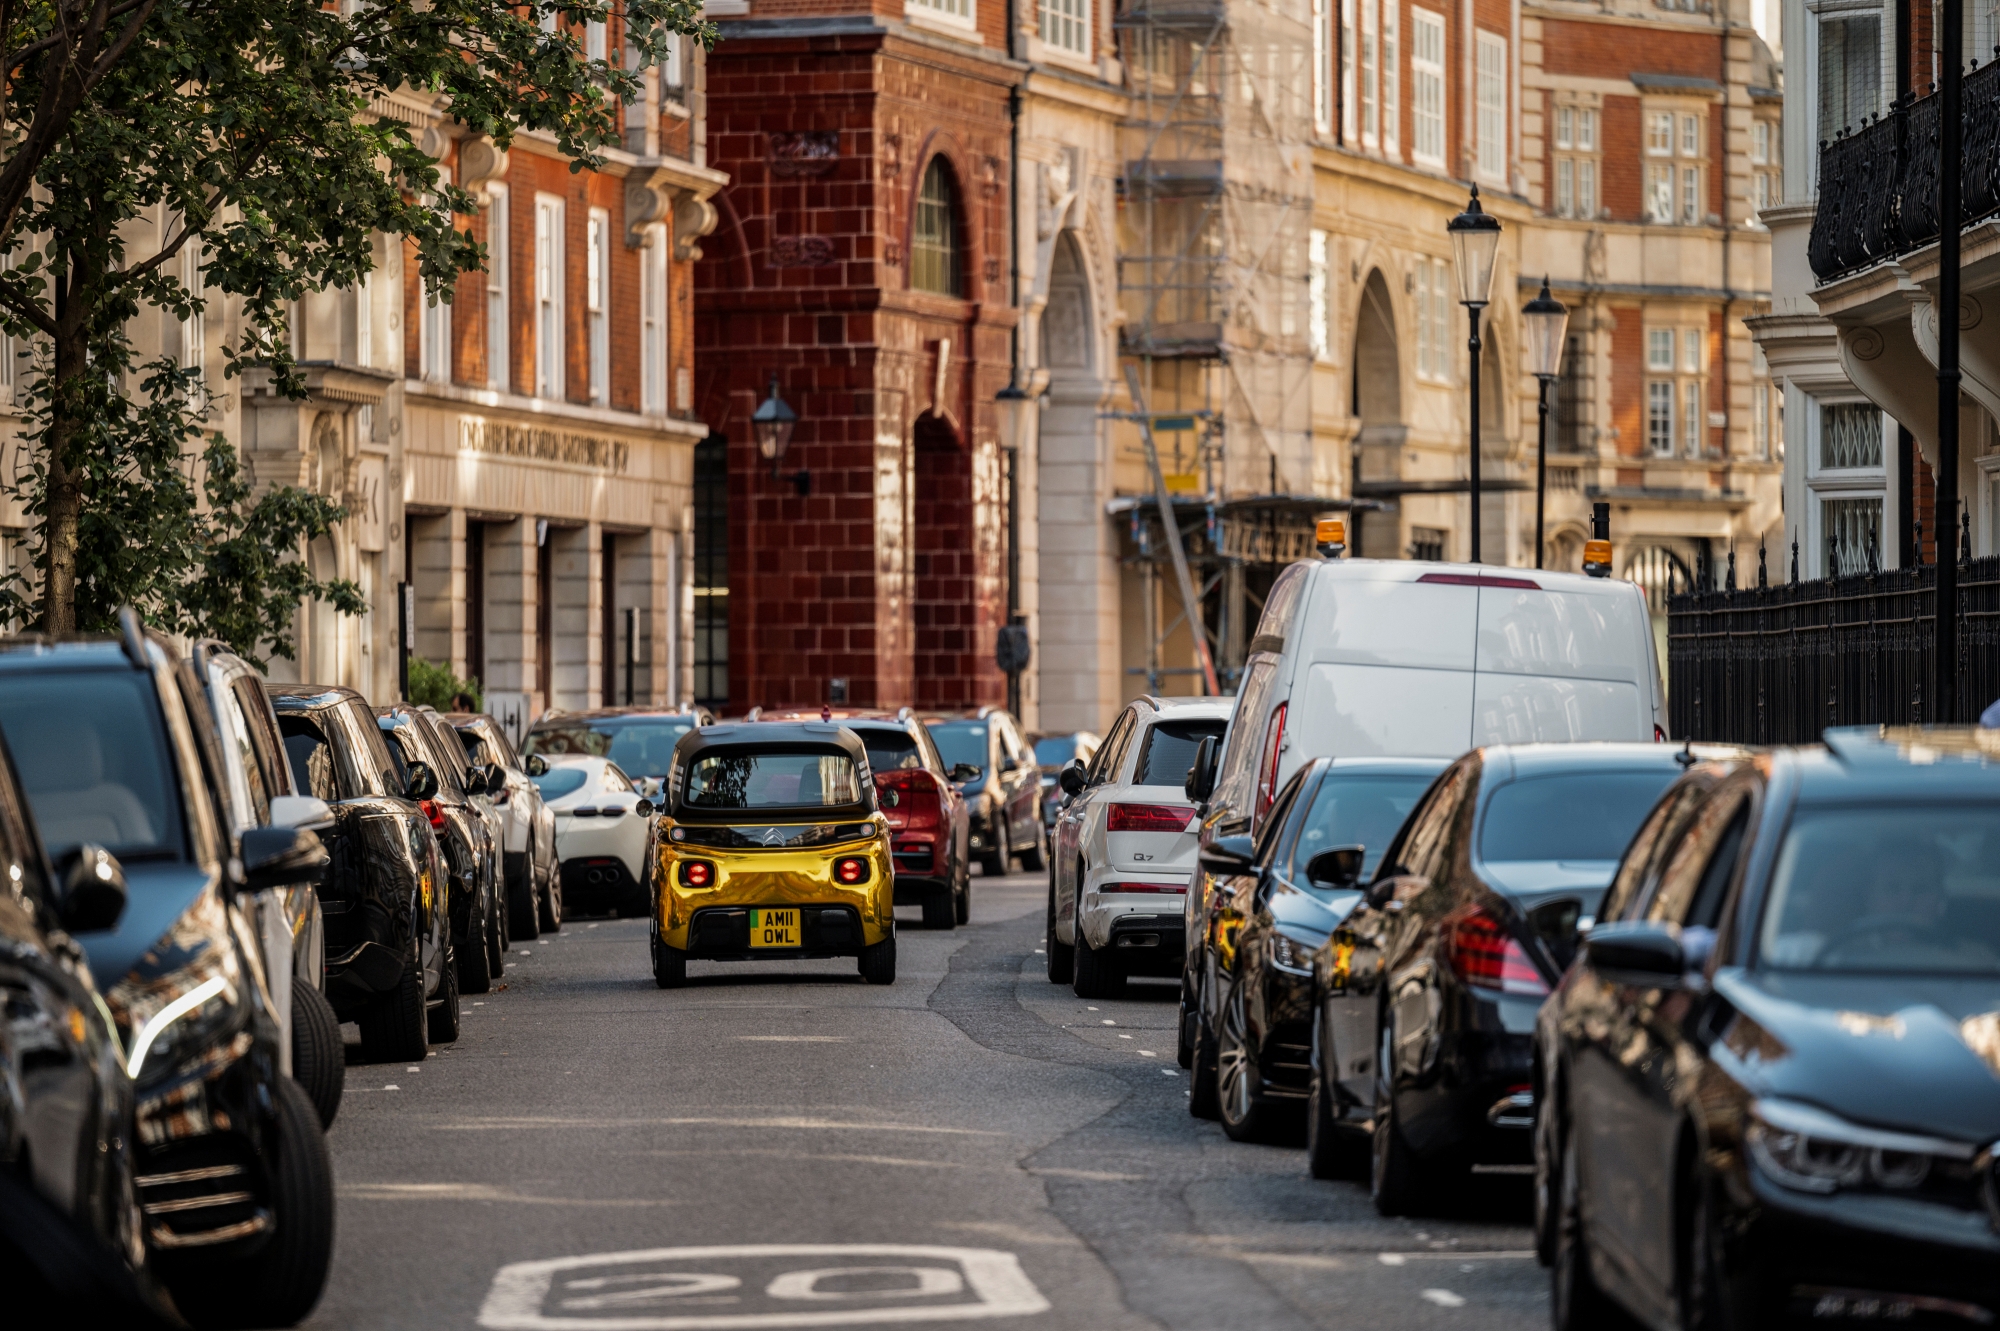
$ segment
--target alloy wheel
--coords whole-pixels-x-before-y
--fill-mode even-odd
[[[1237,985],[1231,992],[1224,1005],[1221,1018],[1217,1057],[1218,1097],[1225,1125],[1241,1128],[1248,1124],[1255,1111],[1257,1069],[1248,1046],[1247,1017],[1241,986]]]

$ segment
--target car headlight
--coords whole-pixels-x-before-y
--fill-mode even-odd
[[[1312,974],[1312,956],[1318,945],[1318,940],[1292,935],[1279,928],[1273,931],[1270,940],[1270,959],[1276,969],[1293,974],[1308,975]]]
[[[1792,1189],[1823,1194],[1860,1187],[1893,1190],[1915,1189],[1936,1173],[1960,1180],[1968,1178],[1976,1148],[1939,1138],[1874,1129],[1853,1124],[1823,1110],[1796,1102],[1768,1099],[1754,1102],[1746,1136],[1751,1158],[1772,1180]]]
[[[226,929],[223,908],[214,893],[196,903],[150,951],[146,962],[115,984],[106,999],[128,1035],[127,1074],[137,1080],[145,1069],[168,1069],[240,1023],[245,1013],[243,998],[248,982]]]

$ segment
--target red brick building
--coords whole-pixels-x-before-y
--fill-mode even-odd
[[[722,39],[707,58],[708,161],[732,179],[715,200],[720,219],[696,270],[695,407],[716,432],[697,460],[697,639],[697,695],[729,708],[838,700],[866,706],[945,706],[1004,700],[1005,678],[993,663],[996,632],[1007,616],[1005,459],[995,433],[993,397],[1011,378],[1009,99],[1019,68],[1007,59],[1001,5],[966,0],[867,6],[756,0],[719,22]],[[759,455],[749,419],[775,377],[778,392],[799,417],[779,474]]]

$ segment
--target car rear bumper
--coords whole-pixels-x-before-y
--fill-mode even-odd
[[[589,856],[563,861],[560,868],[564,908],[582,914],[606,909],[644,912],[650,908],[650,893],[646,885],[636,877],[624,861],[615,856]]]
[[[719,961],[748,961],[821,958],[858,955],[868,941],[857,910],[849,904],[799,904],[802,946],[795,948],[752,947],[749,917],[751,906],[712,907],[696,911],[689,927],[687,951],[692,958]]]

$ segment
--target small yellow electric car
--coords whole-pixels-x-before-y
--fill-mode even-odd
[[[651,948],[655,980],[662,989],[685,985],[689,958],[720,961],[856,956],[863,979],[885,985],[895,981],[894,872],[887,819],[879,812],[865,748],[858,736],[834,723],[714,725],[692,730],[677,742],[662,799]]]

